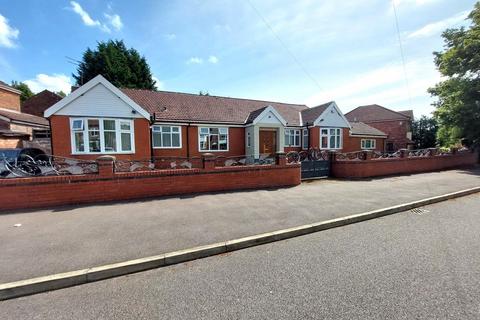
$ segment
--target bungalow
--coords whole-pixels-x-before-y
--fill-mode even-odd
[[[82,86],[46,110],[44,115],[51,121],[52,153],[58,156],[92,159],[104,154],[113,154],[119,159],[145,160],[154,157],[192,157],[207,153],[225,156],[246,156],[252,159],[272,156],[277,152],[299,151],[304,149],[315,148],[347,152],[364,149],[383,150],[386,137],[384,133],[365,124],[355,122],[349,123],[334,101],[311,108],[302,105],[256,100],[159,91],[118,88],[99,75]]]

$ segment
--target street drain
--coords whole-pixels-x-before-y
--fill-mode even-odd
[[[430,211],[422,208],[415,208],[410,210],[410,211],[412,211],[410,212],[415,214],[422,215],[423,213],[427,213]]]

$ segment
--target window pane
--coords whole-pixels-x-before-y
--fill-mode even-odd
[[[90,131],[88,132],[89,142],[89,151],[92,152],[99,152],[101,151],[100,146],[100,138],[99,131]]]
[[[131,151],[131,134],[129,133],[121,133],[121,141],[122,151]]]
[[[337,135],[336,138],[336,143],[335,148],[340,148],[341,144],[340,139],[340,135]]]
[[[209,133],[209,129],[207,128],[200,128],[200,133],[203,134],[208,134]]]
[[[200,136],[200,149],[203,150],[208,150],[209,146],[208,141],[208,135],[202,134]]]
[[[112,152],[116,151],[116,132],[109,131],[105,131],[104,133],[104,137],[105,151],[108,152]]]
[[[163,133],[162,136],[162,144],[163,142],[162,146],[165,147],[171,147],[171,137],[170,133]]]
[[[79,120],[81,119],[77,120],[73,120],[72,125],[72,129],[75,130],[83,130],[83,120]]]
[[[177,134],[173,133],[172,136],[172,147],[180,147],[180,134]]]
[[[321,147],[324,148],[328,148],[328,137],[324,135],[323,134],[321,141]]]
[[[153,133],[153,146],[155,147],[159,147],[163,146],[161,144],[161,134],[159,133]]]
[[[120,123],[121,130],[128,130],[129,132],[130,128],[130,122],[122,121]]]
[[[335,144],[335,137],[336,136],[332,135],[330,137],[330,148],[334,148],[336,147]]]
[[[330,129],[330,135],[335,135],[336,130],[334,129]]]
[[[219,150],[218,137],[218,135],[210,135],[209,138],[210,146],[210,150]]]
[[[295,146],[300,146],[300,137],[298,133],[295,137]]]
[[[161,130],[161,127],[159,126],[153,126],[153,131],[158,132],[162,131]]]
[[[179,127],[172,127],[172,132],[179,132]]]
[[[227,134],[228,133],[228,129],[226,128],[219,128],[219,132],[222,134]]]
[[[288,134],[288,130],[286,130],[285,133],[285,145],[289,146],[290,144],[290,135]]]
[[[326,129],[322,129],[321,131],[322,135],[327,135],[328,134],[328,130]]]
[[[84,152],[84,136],[83,132],[75,132],[74,139],[75,137],[75,150],[78,152]]]
[[[104,120],[103,124],[104,126],[104,130],[115,130],[115,120]]]
[[[99,130],[99,120],[95,119],[89,119],[88,122],[88,130]]]
[[[167,126],[163,126],[162,128],[162,132],[167,133],[165,132],[170,132],[171,131],[171,127]]]
[[[213,134],[218,134],[219,133],[219,129],[217,128],[210,128],[210,133]]]

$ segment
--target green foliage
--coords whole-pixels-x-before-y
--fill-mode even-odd
[[[436,146],[436,139],[437,131],[438,127],[435,118],[423,116],[419,119],[413,121],[412,126],[412,137],[415,144],[415,148],[417,149],[432,148]]]
[[[444,39],[444,50],[440,52],[434,52],[436,65],[439,71],[446,79],[429,89],[430,93],[438,99],[433,105],[437,108],[433,115],[438,122],[439,128],[437,135],[438,142],[444,146],[451,146],[457,144],[461,141],[467,144],[476,146],[480,145],[480,4],[478,1],[468,18],[473,22],[469,28],[448,29],[441,35]]]
[[[62,98],[66,96],[66,93],[62,92],[64,91],[59,91],[54,93],[56,93],[56,94],[62,97]]]
[[[30,89],[27,84],[23,83],[24,82],[12,81],[11,86],[12,87],[22,92],[20,98],[20,100],[22,103],[26,100],[34,95],[34,94]]]
[[[95,51],[89,48],[84,52],[82,61],[77,69],[77,74],[72,74],[75,80],[77,85],[82,85],[99,74],[103,76],[114,85],[118,87],[143,89],[156,90],[155,82],[152,78],[150,68],[145,58],[140,55],[134,48],[127,49],[123,41],[115,40],[110,40],[106,42],[99,42]]]
[[[210,96],[209,92],[207,91],[205,91],[201,90],[200,92],[199,90],[199,95],[202,96]]]

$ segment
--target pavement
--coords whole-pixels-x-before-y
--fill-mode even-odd
[[[424,207],[419,210],[405,212],[317,233],[168,267],[36,295],[0,302],[0,313],[4,319],[263,319],[480,319],[480,313],[480,206],[480,195],[477,194]]]
[[[176,250],[213,243],[345,216],[404,203],[473,187],[480,186],[480,168],[468,170],[457,170],[366,180],[347,181],[343,180],[320,180],[307,182],[292,188],[207,194],[85,206],[71,206],[46,210],[9,212],[0,215],[0,283],[8,282],[102,265],[155,255]]]

